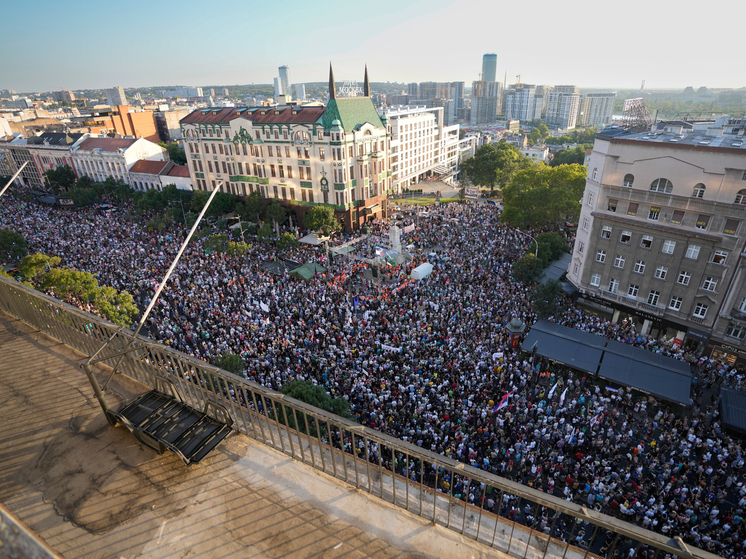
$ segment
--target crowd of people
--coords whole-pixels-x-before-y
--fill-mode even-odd
[[[585,374],[514,350],[505,325],[515,316],[530,326],[536,319],[530,300],[530,287],[512,279],[512,264],[526,251],[530,238],[501,224],[497,206],[470,202],[431,207],[401,239],[414,257],[373,277],[369,265],[348,257],[327,258],[324,249],[302,246],[279,255],[272,243],[253,243],[248,255],[234,256],[204,249],[204,238],[192,240],[148,322],[149,335],[185,353],[210,362],[227,353],[240,355],[245,363],[244,377],[276,390],[293,379],[307,380],[323,386],[333,397],[345,397],[357,422],[432,451],[671,536],[726,557],[744,557],[746,482],[743,441],[723,431],[714,402],[720,385],[745,386],[743,370],[690,353],[668,341],[637,333],[631,320],[617,324],[568,305],[551,320],[690,362],[694,375],[691,406],[682,410],[624,388],[607,387]],[[148,231],[139,219],[123,214],[102,215],[94,210],[73,211],[47,208],[6,196],[0,200],[0,227],[23,234],[32,251],[61,257],[63,265],[92,272],[102,284],[130,292],[143,310],[183,241],[185,230],[177,226],[163,232]],[[439,478],[438,489],[461,495],[463,499],[548,532],[553,524],[558,538],[570,533],[540,511],[518,509],[508,495],[500,499],[488,489],[464,486],[464,480]],[[322,265],[325,271],[306,281],[271,273],[266,265],[279,257]],[[429,278],[414,282],[408,274],[435,250],[439,261]],[[375,234],[384,235],[390,223],[380,219],[370,224]],[[413,476],[410,464],[398,462],[399,474]],[[586,545],[590,534],[583,534],[575,544]]]

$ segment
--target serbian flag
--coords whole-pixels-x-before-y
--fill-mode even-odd
[[[509,397],[513,395],[514,391],[510,391],[510,392],[503,396],[499,403],[493,408],[493,413],[495,413],[504,407],[508,406],[508,401]]]

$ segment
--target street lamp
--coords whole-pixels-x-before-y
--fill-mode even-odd
[[[528,236],[536,245],[536,250],[535,255],[538,259],[538,243],[534,237],[527,233],[520,230],[516,228],[514,231],[520,234],[522,234]]]

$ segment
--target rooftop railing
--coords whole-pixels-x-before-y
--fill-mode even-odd
[[[421,517],[516,557],[531,558],[560,557],[564,558],[614,557],[623,551],[625,557],[715,559],[719,556],[641,527],[445,457],[319,409],[222,370],[141,336],[134,340],[135,351],[128,351],[134,333],[4,277],[0,277],[0,309],[90,357],[111,337],[106,353],[123,356],[118,371],[154,389],[158,379],[166,376],[170,384],[177,386],[184,403],[196,409],[215,409],[212,402],[228,410],[235,429],[310,466]]]

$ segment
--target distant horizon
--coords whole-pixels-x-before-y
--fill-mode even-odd
[[[574,84],[585,89],[636,90],[644,79],[647,92],[700,87],[738,89],[746,86],[746,78],[736,70],[741,39],[737,33],[723,33],[706,49],[696,41],[678,38],[677,31],[691,28],[691,16],[660,0],[628,0],[621,15],[619,5],[576,11],[547,0],[539,0],[531,6],[531,21],[521,26],[515,22],[527,21],[527,10],[516,2],[501,6],[490,0],[379,0],[375,7],[338,0],[318,0],[314,4],[290,2],[282,6],[227,0],[213,0],[208,9],[195,0],[131,0],[124,5],[81,0],[37,0],[32,14],[23,2],[4,5],[4,40],[0,45],[0,58],[3,62],[0,89],[11,89],[22,93],[103,89],[119,85],[128,89],[154,87],[151,83],[272,84],[280,66],[288,64],[292,84],[326,81],[330,60],[338,82],[352,79],[362,82],[366,63],[372,82],[392,83],[478,81],[484,53],[497,54],[497,81],[517,82],[550,85]],[[80,28],[80,14],[95,13],[96,21],[105,22],[104,28],[70,32]],[[740,13],[741,1],[724,0],[717,4],[718,13]],[[634,33],[627,24],[616,24],[626,17],[639,17]],[[650,35],[657,26],[665,26],[671,35]],[[33,34],[46,40],[29,39],[28,30],[33,21]]]

